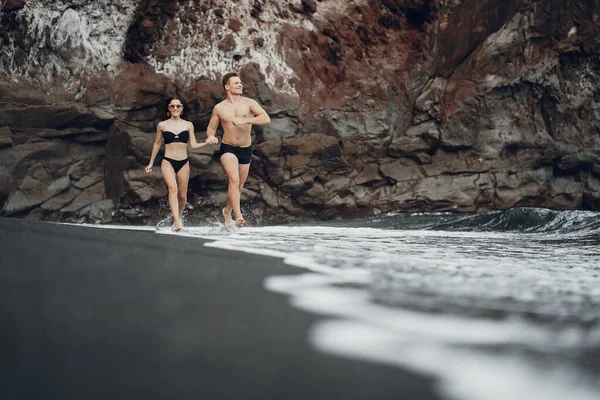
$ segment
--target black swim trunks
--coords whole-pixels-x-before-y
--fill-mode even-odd
[[[250,164],[252,157],[252,145],[247,147],[241,147],[229,145],[221,142],[220,151],[220,156],[226,153],[232,153],[237,157],[240,164]]]

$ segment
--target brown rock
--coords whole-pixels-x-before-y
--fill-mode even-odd
[[[347,196],[343,198],[337,195],[331,199],[326,202],[324,212],[323,210],[324,217],[329,218],[333,218],[337,216],[344,215],[352,215],[356,211],[357,205],[353,197],[351,196]]]
[[[290,9],[297,13],[312,14],[317,12],[317,4],[315,0],[293,0],[289,2]]]
[[[0,113],[6,121],[9,126],[22,129],[31,128],[47,128],[60,129],[68,127],[73,127],[80,128],[94,126],[106,126],[114,119],[114,115],[103,113],[98,113],[93,110],[84,107],[78,104],[73,104],[68,106],[56,105],[28,106],[0,109]]]
[[[284,137],[297,134],[299,130],[297,119],[293,118],[271,118],[271,123],[267,125],[262,128],[261,139],[265,141]]]
[[[426,176],[436,176],[445,174],[468,173],[473,173],[486,172],[490,169],[489,166],[484,163],[482,159],[470,152],[465,151],[453,152],[446,152],[442,150],[438,150],[431,158],[431,163],[424,165],[420,167]]]
[[[284,137],[282,140],[282,147],[285,152],[289,154],[306,154],[314,156],[331,157],[336,157],[341,154],[341,150],[339,146],[339,142],[336,138],[329,136],[317,134],[312,134],[304,136],[294,136]]]
[[[94,185],[87,188],[83,191],[70,203],[66,206],[59,210],[64,213],[71,213],[76,212],[87,206],[92,204],[98,201],[105,199],[105,189],[104,182],[99,182]]]
[[[233,18],[233,17],[229,19],[228,28],[233,31],[235,32],[239,32],[241,29],[243,25],[242,21],[236,18]]]
[[[12,134],[11,130],[7,127],[0,127],[0,148],[5,147],[9,147],[13,145]]]
[[[3,11],[15,11],[21,9],[25,6],[25,0],[6,0],[4,3],[3,7]]]
[[[439,143],[440,138],[440,134],[436,124],[434,121],[429,121],[410,128],[403,134],[399,134],[395,135],[388,148],[388,155],[392,157],[400,157],[419,152],[424,152],[429,151],[434,144]]]
[[[152,199],[161,198],[165,197],[168,193],[167,188],[163,180],[160,168],[153,168],[151,176],[142,170],[130,170],[125,172],[124,181],[127,191],[137,197],[142,201],[148,201]]]
[[[306,191],[303,195],[296,198],[297,200],[303,207],[312,209],[322,207],[325,203],[327,199],[327,194],[322,185],[317,183],[315,183],[310,189]]]
[[[54,180],[52,178],[40,163],[36,163],[29,168],[25,177],[19,186],[19,188],[14,195],[10,197],[2,213],[8,216],[17,214],[31,209],[43,203],[49,199],[69,188],[70,184],[70,178],[64,177]]]
[[[407,160],[399,160],[389,163],[382,163],[379,167],[380,172],[384,176],[392,179],[394,183],[397,182],[410,181],[419,179],[423,177],[423,175],[416,164]]]
[[[97,223],[108,223],[112,221],[112,218],[115,211],[115,207],[112,200],[108,199],[98,201],[90,205],[88,216],[91,220]]]
[[[94,185],[104,180],[104,173],[102,172],[97,172],[89,175],[85,175],[80,179],[75,182],[73,182],[73,186],[78,189],[82,190]]]
[[[211,163],[212,159],[211,155],[191,154],[189,156],[190,164],[195,167],[202,168],[208,168]]]
[[[379,166],[374,164],[366,165],[359,175],[354,178],[354,184],[359,185],[368,184],[372,184],[379,181],[383,180],[383,179],[379,171]]]
[[[347,177],[338,177],[328,181],[324,186],[325,190],[331,194],[339,194],[344,197],[349,194],[349,190],[351,183],[351,179]]]
[[[270,139],[256,145],[253,150],[255,154],[265,158],[279,157],[281,153],[282,147],[282,143],[281,139],[275,138],[277,139]]]
[[[82,190],[71,187],[69,189],[63,192],[58,195],[51,198],[45,202],[40,206],[44,210],[52,212],[58,211],[66,206],[74,200],[82,191]]]
[[[260,186],[260,190],[261,196],[263,200],[268,206],[272,208],[276,208],[279,206],[278,197],[277,193],[267,184],[261,184]]]
[[[228,34],[219,42],[218,46],[219,50],[220,50],[225,53],[231,52],[235,47],[236,43],[235,42],[234,36],[232,34]]]
[[[281,186],[281,189],[287,193],[298,193],[303,192],[313,186],[313,182],[309,181],[308,182],[303,179],[302,176],[299,176],[291,179],[285,180]]]

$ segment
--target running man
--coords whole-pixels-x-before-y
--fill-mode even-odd
[[[263,108],[253,99],[242,96],[243,85],[238,73],[230,72],[223,77],[222,82],[227,98],[214,107],[211,119],[207,128],[207,144],[217,144],[218,140],[215,136],[219,123],[221,123],[224,133],[221,141],[220,158],[222,165],[228,177],[228,202],[222,210],[226,230],[230,230],[232,226],[232,210],[235,218],[235,226],[242,227],[245,223],[240,208],[240,199],[242,190],[249,173],[252,154],[251,131],[252,125],[262,125],[270,123],[270,118]]]

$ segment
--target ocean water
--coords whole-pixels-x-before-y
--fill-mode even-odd
[[[480,214],[390,214],[358,220],[283,226],[246,227],[229,233],[218,227],[186,227],[182,234],[210,239],[208,246],[280,257],[288,264],[300,268],[297,276],[270,276],[264,283],[265,289],[286,295],[291,306],[322,316],[309,332],[307,339],[315,349],[340,356],[395,366],[436,378],[438,391],[444,398],[469,400],[600,399],[600,213],[580,211],[562,212],[530,208]],[[165,227],[157,233],[171,233]]]

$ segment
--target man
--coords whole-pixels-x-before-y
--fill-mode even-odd
[[[270,123],[270,118],[264,110],[255,100],[242,96],[243,85],[238,73],[233,72],[227,74],[223,77],[222,82],[227,98],[214,107],[211,119],[207,128],[207,144],[218,144],[218,139],[214,136],[220,121],[224,131],[220,149],[220,159],[228,178],[228,202],[222,210],[226,229],[230,230],[232,226],[231,214],[233,210],[236,227],[242,227],[245,222],[240,209],[240,197],[245,182],[248,176],[252,154],[251,129],[253,124],[261,125]]]

